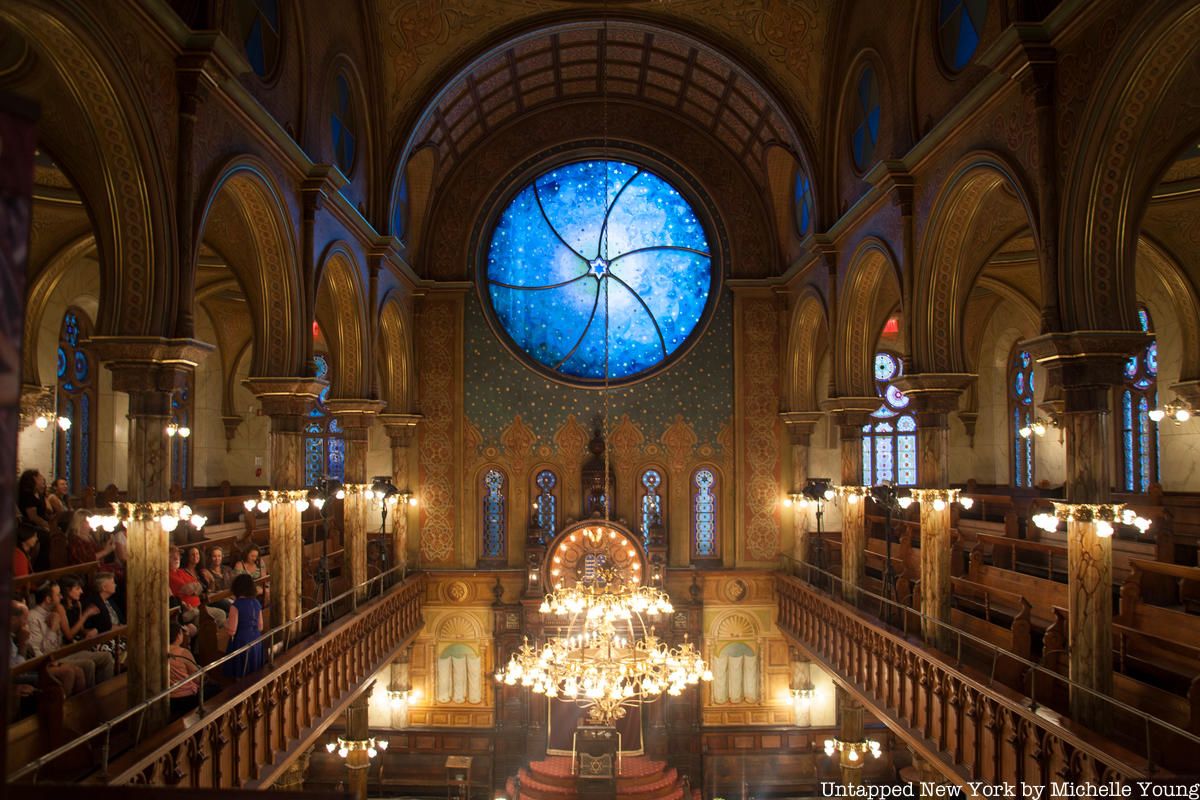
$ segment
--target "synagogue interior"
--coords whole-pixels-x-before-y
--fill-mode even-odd
[[[2,798],[227,798],[265,789],[285,798],[508,800],[1043,796],[1197,797],[1200,780],[1200,0],[4,0],[0,5],[0,482],[0,623],[11,645],[0,667]]]

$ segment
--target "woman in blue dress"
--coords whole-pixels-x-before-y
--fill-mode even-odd
[[[256,598],[256,584],[250,574],[242,573],[235,576],[231,589],[235,599],[227,615],[227,631],[230,636],[226,653],[232,653],[259,638],[262,632],[262,606]],[[225,674],[231,677],[238,678],[260,669],[264,662],[264,650],[263,643],[259,642],[243,653],[231,659],[224,664]]]

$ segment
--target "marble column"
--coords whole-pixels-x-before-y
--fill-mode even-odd
[[[352,701],[346,711],[346,724],[345,739],[353,741],[364,741],[370,736],[368,717],[369,702],[374,682],[367,685],[359,696]],[[348,753],[344,760],[347,770],[347,789],[358,800],[366,800],[368,791],[368,778],[371,759],[366,749],[357,749]]]
[[[811,678],[811,663],[794,648],[789,648],[790,673],[789,690],[811,690],[813,686]],[[793,722],[798,727],[811,727],[812,698],[793,703]]]
[[[381,401],[361,399],[335,399],[327,401],[326,406],[342,426],[345,446],[344,461],[344,484],[368,484],[366,463],[369,429],[377,414],[385,406]],[[344,565],[348,572],[350,586],[362,586],[368,579],[368,543],[369,517],[376,504],[365,492],[349,491],[346,495],[343,506]],[[359,590],[360,601],[366,596],[366,586]]]
[[[312,752],[312,748],[308,748],[299,754],[274,783],[271,788],[280,791],[303,791],[304,783]]]
[[[955,373],[928,373],[902,376],[894,382],[908,397],[917,421],[917,479],[919,487],[944,490],[949,487],[949,414],[957,409],[960,394],[976,379],[974,375]],[[922,632],[926,642],[944,648],[948,645],[950,638],[941,623],[949,623],[952,590],[951,575],[951,505],[947,503],[939,510],[931,501],[920,503],[920,571],[919,586],[922,617]]]
[[[278,490],[296,490],[304,488],[303,448],[304,426],[309,412],[327,382],[310,378],[250,378],[243,383],[259,400],[264,413],[270,418],[271,488]],[[270,621],[267,627],[274,627],[299,617],[301,613],[303,546],[301,535],[301,513],[290,504],[278,504],[270,511],[269,528]]]
[[[162,502],[168,499],[171,473],[169,443],[165,430],[170,417],[172,391],[184,385],[198,363],[212,351],[212,346],[195,340],[116,337],[93,337],[90,343],[98,359],[113,373],[113,390],[129,394],[129,434],[127,499],[132,502]],[[128,548],[126,591],[127,647],[127,698],[131,707],[165,690],[169,684],[167,652],[169,645],[167,608],[170,534],[155,520],[130,520],[126,525]],[[151,732],[167,722],[169,708],[164,700],[147,711],[146,730]]]
[[[410,713],[410,705],[412,701],[412,689],[410,668],[412,647],[410,646],[401,651],[397,659],[391,666],[390,684],[389,689],[397,691],[409,690],[409,697],[407,701],[399,703],[391,707],[391,724],[394,729],[403,729],[409,727]]]
[[[413,446],[416,440],[415,435],[421,416],[414,414],[383,413],[379,417],[390,440],[392,463],[392,482],[403,492],[415,493],[414,482],[410,476],[410,466],[413,454]],[[395,509],[392,524],[393,557],[395,564],[406,565],[408,561],[408,533],[411,514],[416,511],[417,505],[399,506]]]
[[[784,412],[780,414],[789,436],[791,471],[790,494],[798,494],[804,489],[809,477],[808,461],[811,436],[818,422],[826,415],[822,412]],[[796,504],[792,504],[794,537],[793,556],[797,561],[806,562],[809,556],[809,520],[804,508]]]
[[[838,738],[845,743],[857,743],[865,740],[864,710],[861,704],[842,688],[838,687],[837,692],[838,699],[839,727]],[[845,750],[836,755],[839,761],[842,785],[849,786],[863,785],[863,768],[867,755],[863,753],[855,753],[853,757],[850,750]]]
[[[1113,387],[1123,382],[1123,367],[1128,356],[1145,346],[1148,336],[1139,332],[1075,332],[1043,335],[1023,344],[1048,372],[1049,385],[1062,387],[1062,426],[1066,449],[1066,499],[1069,504],[1108,502],[1111,483],[1111,434],[1110,402]],[[1096,694],[1111,695],[1113,690],[1112,649],[1112,538],[1098,537],[1093,523],[1069,522],[1067,531],[1068,557],[1069,633],[1068,652],[1069,678],[1084,689],[1070,688],[1071,717],[1094,728],[1104,728],[1110,723],[1110,706]]]
[[[844,486],[858,486],[862,484],[862,428],[870,418],[870,413],[879,407],[879,397],[843,397],[830,400],[823,406],[831,412],[839,430],[841,471],[840,484]],[[843,599],[851,603],[856,603],[865,572],[866,531],[865,526],[865,503],[860,500],[851,503],[848,497],[841,500],[842,523],[841,540],[841,570]]]
[[[130,708],[162,692],[170,685],[167,654],[169,617],[166,612],[166,599],[170,596],[169,565],[170,534],[155,520],[130,521],[126,524],[128,556],[126,578],[126,618],[128,626],[126,639],[127,697]],[[165,724],[169,716],[168,702],[164,699],[148,710],[145,719],[148,731],[153,731]]]
[[[912,766],[915,771],[920,790],[919,797],[923,800],[928,800],[947,796],[940,793],[938,789],[948,783],[946,778],[931,762],[910,748]]]

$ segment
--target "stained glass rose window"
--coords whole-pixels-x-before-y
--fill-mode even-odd
[[[580,384],[624,383],[646,375],[680,353],[700,324],[716,291],[713,259],[705,227],[687,199],[665,179],[641,166],[614,160],[588,160],[550,168],[517,191],[498,216],[486,249],[481,278],[496,323],[515,348],[528,356],[540,370]]]

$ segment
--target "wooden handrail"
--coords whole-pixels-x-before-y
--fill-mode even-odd
[[[1196,567],[1142,559],[1129,559],[1129,563],[1132,568],[1132,572],[1127,580],[1135,580],[1139,573],[1149,573],[1158,574],[1189,581],[1200,582],[1200,567]]]
[[[79,574],[85,574],[98,571],[102,562],[98,561],[91,561],[42,571],[19,577],[13,578],[13,589],[15,593],[28,588],[40,586],[44,582],[57,580],[63,577]]]

